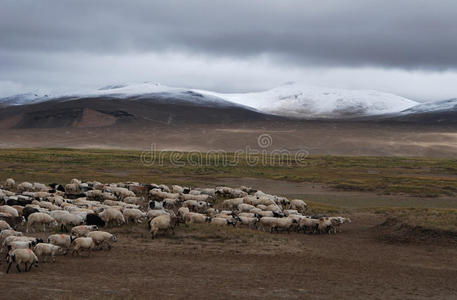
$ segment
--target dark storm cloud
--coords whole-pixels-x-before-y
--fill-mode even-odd
[[[457,3],[453,0],[405,0],[397,1],[375,0],[312,0],[245,0],[219,1],[215,0],[151,1],[88,0],[70,1],[3,0],[0,8],[0,64],[8,63],[2,57],[1,52],[41,52],[52,53],[73,52],[99,54],[129,54],[176,51],[205,56],[224,56],[242,58],[265,54],[292,63],[305,65],[368,66],[439,70],[457,67]]]

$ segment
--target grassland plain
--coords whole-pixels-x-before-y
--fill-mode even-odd
[[[391,194],[401,194],[420,197],[453,196],[457,195],[457,159],[449,159],[402,157],[362,157],[330,156],[309,156],[303,162],[295,163],[291,160],[274,158],[274,160],[267,159],[268,164],[252,164],[243,157],[238,157],[235,164],[229,165],[225,161],[234,161],[232,152],[221,156],[205,158],[204,161],[192,158],[193,153],[171,152],[153,152],[148,160],[142,159],[142,151],[114,150],[36,149],[2,149],[0,153],[0,176],[5,177],[11,176],[19,180],[35,180],[47,183],[54,182],[64,183],[75,177],[104,181],[136,180],[144,182],[184,183],[190,184],[201,179],[232,177],[240,178],[244,177],[263,178],[295,182],[321,183],[342,191],[368,191],[386,195]],[[160,163],[150,163],[160,155]]]
[[[457,228],[457,205],[453,200],[457,193],[457,159],[438,158],[388,157],[310,156],[296,164],[290,157],[261,157],[257,161],[268,161],[268,164],[252,164],[253,158],[237,157],[235,165],[226,163],[235,161],[233,153],[196,159],[195,153],[175,152],[161,152],[145,153],[140,151],[54,148],[26,148],[22,149],[0,149],[0,179],[12,177],[19,181],[29,181],[66,183],[75,177],[85,180],[97,180],[103,182],[134,181],[197,186],[203,182],[216,184],[232,178],[242,183],[244,178],[254,178],[259,181],[266,180],[278,182],[322,184],[334,192],[327,194],[283,193],[290,197],[301,197],[311,203],[311,212],[346,213],[361,211],[368,211],[389,216],[396,216],[413,224],[424,225],[447,230]]]

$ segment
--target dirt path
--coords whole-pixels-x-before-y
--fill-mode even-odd
[[[330,298],[392,298],[403,299],[434,298],[438,299],[455,298],[457,294],[457,249],[451,247],[387,244],[377,239],[375,226],[384,220],[380,217],[364,214],[353,215],[353,223],[338,235],[305,235],[296,233],[273,235],[249,230],[227,229],[220,230],[214,227],[178,228],[176,237],[151,240],[144,225],[109,229],[118,234],[119,241],[111,251],[96,251],[91,258],[69,257],[59,257],[56,264],[42,264],[31,272],[18,274],[14,271],[10,274],[4,274],[4,263],[0,275],[1,299],[44,299],[67,298],[77,299],[124,298],[190,298],[195,299],[272,298],[311,299]]]

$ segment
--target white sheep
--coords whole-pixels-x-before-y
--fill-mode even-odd
[[[323,217],[319,219],[319,223],[317,229],[319,233],[326,233],[330,234],[332,233],[336,233],[335,225],[336,227],[339,223],[339,221],[335,219],[331,219],[328,217]]]
[[[304,217],[299,220],[299,224],[300,228],[304,231],[302,232],[305,233],[308,231],[312,233],[315,233],[317,230],[319,224],[319,220],[310,218],[311,217]]]
[[[268,211],[279,212],[281,211],[281,207],[276,204],[271,204],[267,206],[266,210]]]
[[[44,201],[42,201],[37,204],[42,208],[44,208],[51,211],[54,210],[61,210],[61,207],[55,205],[50,202]]]
[[[14,189],[15,185],[16,185],[15,180],[11,178],[7,178],[9,179],[6,179],[5,184],[5,188],[9,190],[10,190]]]
[[[112,223],[116,223],[119,225],[121,225],[125,223],[125,219],[123,215],[119,210],[112,208],[108,208],[103,211],[104,212],[99,213],[99,215],[106,224]]]
[[[223,201],[222,206],[224,209],[228,209],[232,210],[236,208],[241,204],[244,203],[244,198],[235,198],[233,199],[228,199]]]
[[[214,217],[216,218],[212,218],[210,222],[211,224],[220,225],[235,225],[235,222],[231,219],[222,218]]]
[[[173,217],[169,215],[162,215],[157,217],[156,217],[149,222],[150,232],[152,236],[152,238],[155,238],[160,231],[165,232],[171,230],[173,235],[175,232],[174,233],[175,222],[174,217]]]
[[[123,200],[123,202],[130,204],[135,204],[137,205],[144,201],[144,198],[142,197],[130,196],[132,197],[125,197]]]
[[[0,206],[0,212],[2,212],[11,215],[11,216],[18,217],[19,215],[18,211],[14,208],[8,205],[2,205],[4,206]]]
[[[249,212],[245,212],[243,213],[239,213],[238,216],[249,217],[255,217],[255,213]]]
[[[34,191],[38,192],[42,191],[45,192],[49,191],[49,187],[48,187],[45,185],[44,184],[35,182],[34,184],[33,182],[33,187]]]
[[[34,253],[44,262],[46,262],[47,257],[51,257],[51,261],[54,263],[56,259],[55,258],[56,255],[64,254],[65,253],[63,249],[59,246],[54,245],[49,243],[38,243],[34,248]]]
[[[57,227],[58,224],[54,218],[47,214],[45,213],[37,212],[30,215],[29,215],[27,224],[27,228],[26,232],[28,232],[31,230],[33,230],[33,226],[36,224],[42,225],[43,226],[43,230],[45,233],[46,229],[46,225],[55,227]]]
[[[170,193],[170,190],[168,186],[164,184],[161,184],[157,187],[160,187],[158,188],[162,190],[162,191]]]
[[[249,212],[256,207],[253,207],[255,206],[249,204],[243,203],[238,205],[238,211],[243,212]]]
[[[70,214],[63,215],[63,217],[61,219],[61,226],[65,229],[63,230],[68,231],[67,226],[76,226],[81,225],[84,221],[84,217],[81,215],[80,215],[69,213]]]
[[[156,209],[152,210],[148,210],[147,214],[147,218],[150,219],[152,219],[158,216],[163,215],[169,215],[171,214],[167,211],[162,209]]]
[[[154,189],[153,189],[149,191],[149,195],[150,199],[154,200],[161,201],[166,198],[174,199],[178,199],[180,196],[180,194],[178,193],[174,193],[164,192],[160,190]]]
[[[218,210],[214,208],[208,208],[206,211],[206,215],[211,216],[209,217],[214,217],[218,212]]]
[[[28,182],[23,182],[19,184],[18,184],[16,188],[16,189],[18,193],[27,192],[32,192],[34,191],[34,187],[32,183]]]
[[[246,225],[250,228],[257,228],[257,224],[259,221],[259,219],[255,217],[245,216],[239,216],[240,224],[245,225]]]
[[[260,225],[259,229],[263,230],[261,231],[266,231],[267,229],[271,232],[272,232],[278,218],[272,217],[261,217],[259,221]]]
[[[140,210],[138,209],[126,209],[123,211],[123,215],[127,224],[128,224],[130,220],[134,222],[135,223],[141,223],[142,219],[145,219],[147,215]]]
[[[128,197],[136,197],[135,193],[131,191],[126,188],[118,187],[114,188],[111,189],[111,190],[114,194],[115,195],[121,200]]]
[[[7,247],[9,253],[10,251],[17,249],[31,249],[33,245],[34,244],[30,241],[25,241],[15,240],[11,240],[13,241],[8,241],[5,246]]]
[[[176,198],[176,199],[169,198],[165,198],[163,201],[163,206],[167,208],[175,208],[179,206],[180,204],[180,199]]]
[[[184,193],[184,188],[178,185],[172,185],[172,192],[175,193]]]
[[[190,210],[186,207],[180,207],[178,210],[178,216],[182,217],[186,217],[184,216],[190,212]]]
[[[92,238],[96,246],[98,246],[100,250],[101,249],[103,248],[103,244],[107,244],[108,249],[111,249],[112,245],[111,247],[110,241],[117,242],[117,237],[114,235],[108,232],[102,231],[91,231],[93,232],[89,232],[88,237]]]
[[[16,268],[18,272],[21,272],[20,268],[20,264],[24,263],[24,270],[29,272],[33,264],[36,267],[38,267],[38,259],[34,252],[30,249],[17,249],[10,252],[7,259],[8,265],[6,272],[7,273],[8,273],[13,262],[16,264]],[[28,264],[30,266],[27,268]]]
[[[71,234],[78,237],[86,237],[90,231],[98,231],[98,226],[94,225],[82,225],[78,226],[72,227]]]
[[[199,213],[188,212],[184,217],[186,224],[198,223],[202,223],[209,222],[211,218]]]
[[[184,207],[190,208],[189,209],[189,210],[196,211],[198,210],[198,202],[195,200],[187,200],[182,203],[183,208]]]
[[[50,243],[54,245],[59,246],[64,249],[69,249],[74,238],[72,236],[64,234],[54,234],[49,236],[48,237],[48,243]]]
[[[84,193],[86,194],[87,199],[92,200],[99,201],[103,201],[104,199],[103,191],[99,190],[90,190]]]
[[[194,195],[192,194],[181,194],[180,198],[185,201],[187,200],[191,200],[200,201],[209,202],[213,200],[213,197],[209,195],[205,194]]]
[[[72,250],[72,254],[73,256],[76,252],[79,256],[80,255],[82,254],[79,252],[83,251],[81,250],[88,251],[88,256],[92,255],[91,254],[91,250],[95,248],[95,244],[93,239],[90,237],[78,237],[73,241],[74,245],[73,252]]]
[[[274,212],[272,211],[263,211],[256,214],[262,218],[267,217],[272,217],[274,216]]]
[[[79,183],[75,182],[68,184],[65,185],[65,193],[71,195],[76,195],[81,193],[81,192],[80,188]]]
[[[5,230],[12,230],[11,226],[5,221],[4,220],[0,220],[0,231]]]
[[[289,209],[297,210],[298,212],[303,213],[305,212],[307,208],[307,204],[302,200],[298,199],[295,199],[291,200],[289,205]]]
[[[291,228],[294,226],[298,225],[298,221],[295,219],[290,217],[287,217],[283,218],[276,218],[276,222],[273,225],[271,229],[271,231],[272,233],[274,229],[275,230],[278,232],[280,231],[278,230],[286,230],[290,233]]]

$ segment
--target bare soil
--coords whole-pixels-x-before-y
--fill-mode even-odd
[[[90,127],[94,125],[109,125],[114,121],[113,117],[107,114],[86,110],[74,124],[78,127],[50,128],[36,128],[14,129],[6,126],[17,121],[16,119],[6,119],[0,122],[0,148],[46,147],[121,149],[154,150],[199,151],[222,150],[229,152],[255,150],[262,151],[286,150],[291,152],[306,151],[310,154],[327,155],[378,156],[457,157],[457,130],[455,126],[440,126],[442,127],[409,124],[346,123],[342,122],[256,121],[213,124],[175,123],[169,125],[150,121],[118,124],[104,127]],[[259,147],[257,138],[262,134],[270,134],[273,143],[266,149]]]
[[[379,225],[385,221],[382,217],[369,214],[357,214],[352,216],[353,222],[337,235],[306,235],[295,233],[270,234],[248,230],[230,229],[219,230],[208,225],[202,225],[190,228],[179,227],[175,236],[151,240],[145,224],[107,229],[118,234],[119,240],[111,251],[96,251],[89,257],[58,257],[56,264],[42,264],[28,273],[18,273],[14,270],[8,274],[4,273],[4,263],[0,275],[1,299],[70,299],[117,299],[121,298],[150,299],[174,298],[209,299],[231,299],[238,297],[253,299],[267,298],[314,299],[328,298],[375,299],[385,298],[402,299],[419,299],[424,298],[449,299],[457,297],[457,248],[443,245],[424,245],[413,243],[394,243],[379,239]]]

